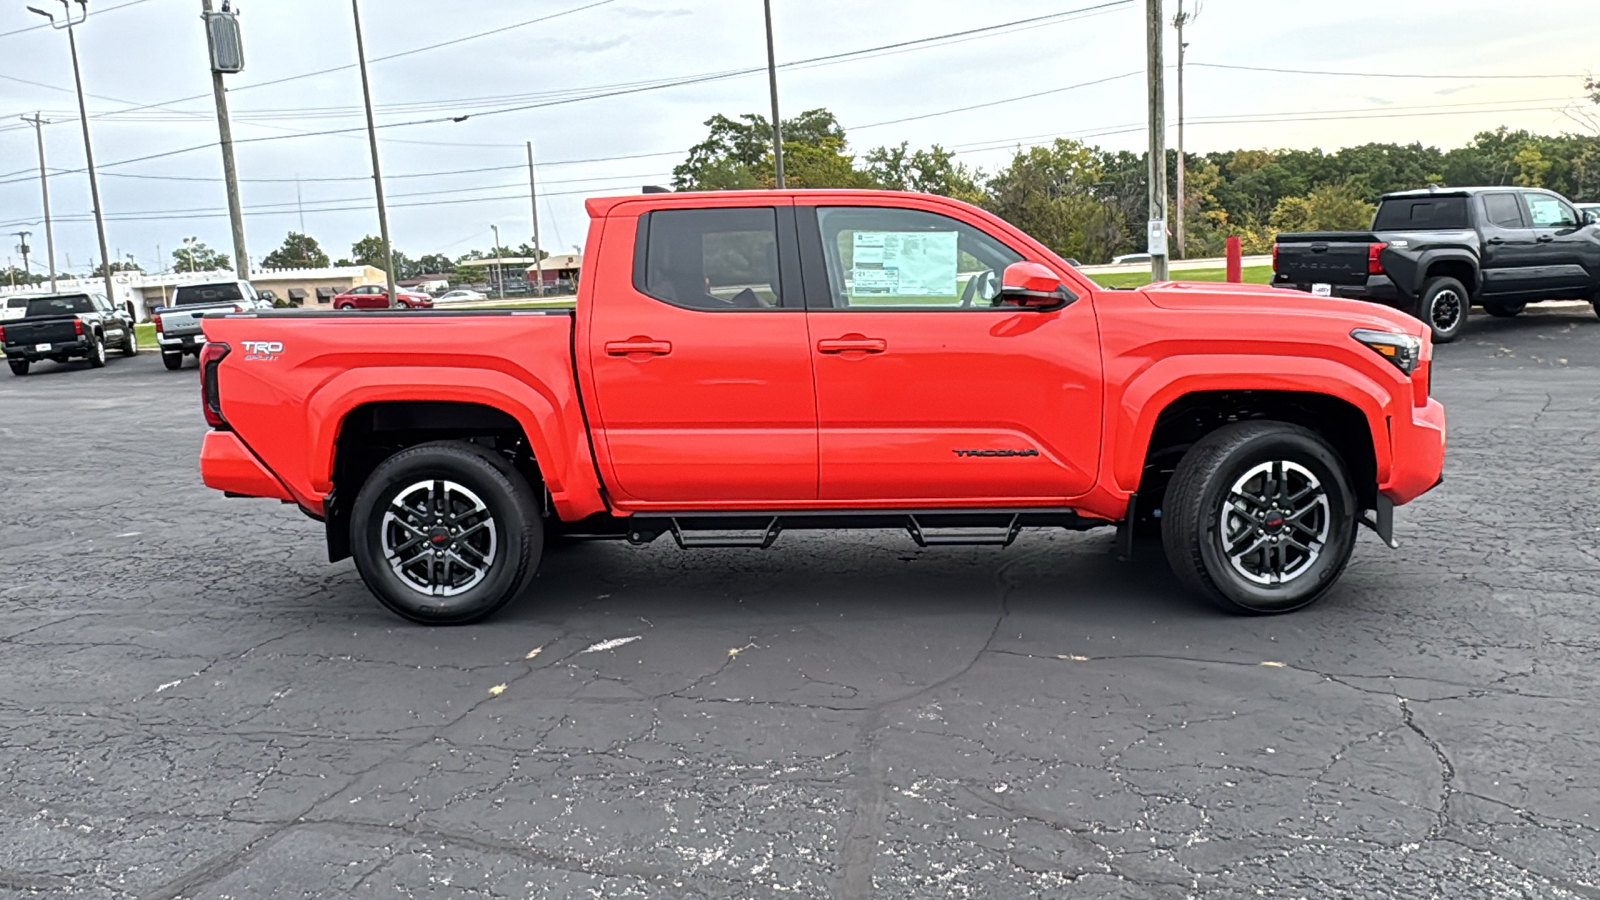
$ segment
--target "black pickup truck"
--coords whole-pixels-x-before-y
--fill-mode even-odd
[[[134,356],[138,349],[134,324],[127,312],[114,306],[102,295],[79,293],[27,298],[26,310],[21,318],[9,320],[0,325],[0,342],[12,373],[18,376],[27,375],[33,362],[45,359],[65,362],[73,358],[86,358],[92,368],[106,365],[108,344],[115,345],[124,356]]]
[[[1297,288],[1319,294],[1368,300],[1398,308],[1429,324],[1438,343],[1453,341],[1464,327],[1472,304],[1494,316],[1517,316],[1530,301],[1580,299],[1596,303],[1600,282],[1600,229],[1563,197],[1546,190],[1502,186],[1416,190],[1383,196],[1370,232],[1283,233],[1274,245],[1274,285]]]

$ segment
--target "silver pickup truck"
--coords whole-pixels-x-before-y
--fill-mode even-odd
[[[182,369],[184,356],[197,356],[206,343],[199,320],[206,314],[254,311],[272,306],[262,299],[248,281],[223,282],[181,286],[177,288],[170,304],[157,309],[153,315],[157,339],[165,367],[169,370]]]

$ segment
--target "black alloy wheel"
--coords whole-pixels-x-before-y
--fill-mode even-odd
[[[1429,326],[1432,331],[1434,342],[1439,344],[1448,343],[1456,339],[1464,328],[1469,315],[1470,303],[1468,291],[1456,278],[1440,277],[1429,280],[1425,285],[1417,303],[1415,316]]]

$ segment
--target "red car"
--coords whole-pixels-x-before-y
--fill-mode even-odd
[[[433,301],[428,295],[403,289],[397,290],[397,303],[391,305],[385,285],[367,285],[353,288],[334,297],[332,303],[334,310],[347,310],[358,309],[367,310],[396,308],[415,309],[432,309]]]
[[[396,614],[433,625],[488,616],[532,583],[547,535],[648,544],[665,533],[686,547],[768,547],[785,529],[901,528],[919,545],[1010,544],[1024,527],[1118,527],[1118,549],[1131,556],[1136,531],[1157,532],[1179,581],[1233,613],[1282,613],[1312,604],[1339,579],[1363,524],[1393,548],[1393,511],[1439,483],[1445,449],[1445,412],[1431,395],[1432,338],[1418,320],[1381,306],[1264,286],[1164,283],[1137,290],[1105,290],[1022,232],[983,210],[945,198],[905,193],[821,191],[653,194],[588,201],[591,223],[576,309],[382,312],[360,317],[274,311],[205,319],[203,480],[220,491],[293,503],[324,522],[331,559],[352,557],[367,586]]]

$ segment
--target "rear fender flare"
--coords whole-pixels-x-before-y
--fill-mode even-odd
[[[1185,395],[1204,392],[1275,391],[1323,395],[1348,402],[1363,412],[1372,437],[1379,484],[1391,478],[1393,455],[1386,410],[1398,401],[1386,387],[1345,364],[1330,360],[1248,355],[1218,355],[1202,357],[1174,357],[1156,362],[1137,375],[1107,408],[1107,448],[1112,464],[1112,483],[1128,493],[1138,489],[1155,424],[1163,411]]]
[[[1446,248],[1425,251],[1420,255],[1415,272],[1415,283],[1409,286],[1409,293],[1419,296],[1428,279],[1426,274],[1431,266],[1442,262],[1463,263],[1470,267],[1472,276],[1465,285],[1471,295],[1476,295],[1482,286],[1482,277],[1479,259],[1474,255],[1466,250]]]
[[[560,494],[567,490],[574,450],[583,437],[564,433],[557,401],[537,387],[500,372],[485,369],[422,367],[366,367],[341,373],[322,385],[308,400],[306,410],[308,421],[310,476],[313,489],[324,495],[331,490],[337,438],[350,412],[369,403],[392,401],[425,401],[471,403],[494,408],[513,417],[523,429],[550,493]]]

